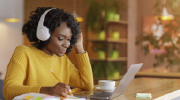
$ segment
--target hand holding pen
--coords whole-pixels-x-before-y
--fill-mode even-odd
[[[60,96],[67,97],[67,94],[69,94],[73,96],[73,94],[71,94],[71,91],[70,86],[67,85],[63,83],[61,83],[60,79],[51,71],[53,70],[50,70],[53,75],[54,75],[57,80],[59,80],[59,83],[58,83],[51,89],[52,93],[56,93],[52,95],[55,95]]]

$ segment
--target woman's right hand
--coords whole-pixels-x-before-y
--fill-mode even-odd
[[[61,83],[60,82],[55,85],[56,86],[51,87],[50,91],[52,94],[51,95],[59,96],[66,97],[67,97],[67,95],[70,91],[71,93],[70,86],[66,85],[67,84]]]
[[[69,92],[71,92],[70,88],[71,87],[63,83],[58,82],[60,83],[57,83],[55,86],[51,87],[42,87],[40,91],[40,93],[43,93],[56,96],[60,96],[66,98]]]

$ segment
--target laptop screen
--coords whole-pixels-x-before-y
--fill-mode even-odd
[[[113,92],[104,92],[88,91],[84,91],[77,93],[74,94],[74,96],[81,97],[91,98],[96,99],[94,98],[99,99],[111,99],[124,93],[126,90],[131,81],[134,79],[135,75],[140,69],[142,67],[143,63],[139,63],[141,64],[132,64],[124,76],[121,80],[118,85]]]
[[[135,75],[140,69],[142,67],[143,63],[139,63],[141,64],[132,64],[124,76],[121,80],[116,88],[113,92],[113,93],[110,98],[111,99],[124,93],[132,80],[134,79]]]

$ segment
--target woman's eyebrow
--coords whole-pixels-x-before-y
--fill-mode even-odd
[[[66,37],[66,36],[62,34],[57,34],[64,37]],[[70,39],[72,37],[71,35]]]
[[[58,35],[65,37],[67,36],[60,34],[59,34]]]

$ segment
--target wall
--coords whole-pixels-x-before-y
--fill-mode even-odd
[[[156,0],[136,0],[138,1],[137,6],[138,13],[137,20],[137,35],[142,34],[142,25],[143,27],[142,23],[144,22],[142,22],[144,14],[145,15],[154,15],[155,13],[154,9],[153,8],[153,7],[156,2]],[[153,54],[149,54],[146,56],[145,57],[143,53],[142,52],[141,45],[138,45],[136,49],[137,51],[136,55],[137,61],[138,63],[143,62],[144,64],[142,68],[142,70],[146,68],[150,68],[151,67],[152,69],[153,65],[154,61],[155,62],[154,56]]]
[[[142,52],[142,50],[141,45],[135,45],[135,39],[137,35],[142,34],[142,24],[143,16],[148,15],[154,15],[155,13],[153,7],[156,2],[156,0],[128,0],[128,66],[129,68],[131,64],[138,63],[144,63],[142,68],[140,69],[143,70],[148,68],[152,68],[154,63],[156,62],[153,54],[149,54],[145,56]],[[162,0],[161,1],[162,3]]]
[[[127,48],[128,52],[128,61],[127,59],[128,63],[127,66],[130,67],[130,65],[135,63],[137,62],[136,59],[136,51],[137,53],[136,48],[138,48],[134,45],[135,41],[136,34],[138,33],[137,30],[137,25],[138,27],[137,23],[138,25],[137,20],[138,15],[137,12],[137,0],[128,0],[128,50]]]
[[[4,79],[6,71],[7,66],[12,55],[14,51],[16,46],[21,45],[23,40],[22,36],[21,27],[22,29],[23,17],[23,0],[0,0],[0,71],[2,74],[0,78],[3,79]],[[5,22],[5,18],[9,16],[14,13],[16,18],[17,16],[20,20],[21,18],[21,22],[13,23]]]

